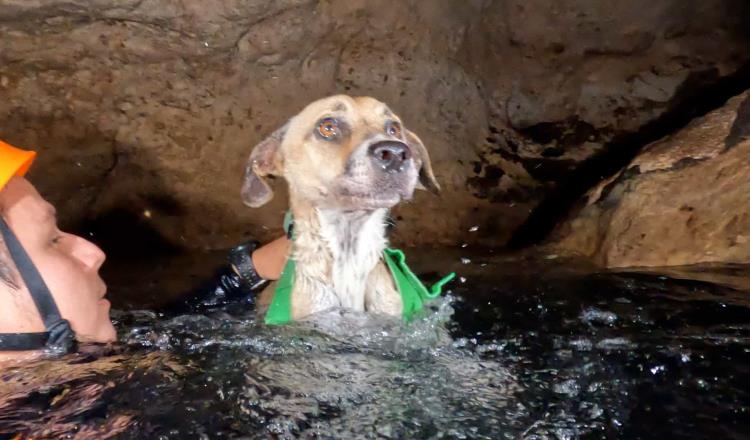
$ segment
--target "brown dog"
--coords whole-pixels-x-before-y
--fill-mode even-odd
[[[401,298],[381,257],[387,242],[385,235],[385,222],[388,209],[400,202],[411,198],[415,187],[439,192],[439,186],[433,174],[427,150],[417,136],[403,127],[399,118],[384,104],[372,98],[337,95],[313,102],[254,148],[248,161],[242,193],[243,200],[249,207],[260,207],[272,199],[273,193],[266,180],[266,176],[283,176],[288,184],[295,236],[292,255],[296,262],[291,300],[292,317],[296,320],[317,312],[336,307],[398,315],[402,312]],[[261,313],[272,300],[275,285],[271,284],[261,294],[258,303]]]

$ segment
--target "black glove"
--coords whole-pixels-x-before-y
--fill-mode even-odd
[[[267,281],[259,276],[253,265],[251,256],[253,251],[257,248],[259,242],[247,242],[230,249],[228,257],[228,265],[221,266],[215,272],[212,278],[199,286],[190,293],[184,296],[179,302],[165,307],[170,312],[178,313],[193,312],[202,312],[232,303],[241,303],[243,307],[252,306],[254,299],[252,293],[266,285]]]
[[[239,277],[239,281],[246,288],[250,290],[255,290],[265,285],[268,282],[258,274],[251,258],[252,254],[259,245],[258,241],[250,241],[237,246],[231,249],[228,256],[228,261],[234,271]]]

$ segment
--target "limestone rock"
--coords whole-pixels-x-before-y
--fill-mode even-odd
[[[622,172],[588,192],[583,207],[556,230],[553,246],[560,251],[581,254],[609,267],[688,265],[707,262],[750,263],[750,92],[732,99],[722,108],[694,121],[681,131],[650,145]]]
[[[420,193],[416,200],[395,210],[401,220],[393,238],[400,244],[452,244],[466,241],[490,245],[502,245],[543,196],[583,160],[603,149],[613,134],[633,131],[669,110],[679,98],[736,71],[750,59],[745,2],[678,0],[603,3],[597,0],[447,0],[424,2],[345,0],[166,1],[162,0],[11,0],[0,3],[0,138],[42,153],[31,175],[68,224],[114,212],[128,212],[175,244],[191,247],[227,247],[251,236],[265,241],[280,232],[285,201],[283,187],[270,205],[256,211],[242,206],[239,193],[244,161],[254,145],[310,101],[334,93],[367,94],[387,102],[427,144],[444,191],[441,199]],[[478,232],[466,234],[476,224]]]

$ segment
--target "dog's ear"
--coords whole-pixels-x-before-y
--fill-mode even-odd
[[[418,163],[419,169],[419,179],[417,188],[425,190],[428,190],[436,195],[440,193],[441,188],[434,175],[429,155],[427,149],[417,135],[406,129],[406,139],[408,144],[412,151],[414,156]]]
[[[270,201],[273,197],[273,192],[267,180],[267,176],[273,176],[281,174],[281,158],[279,157],[278,150],[286,133],[289,124],[288,121],[285,125],[278,129],[254,147],[249,157],[245,170],[245,174],[241,194],[243,201],[246,205],[254,208],[262,206]]]

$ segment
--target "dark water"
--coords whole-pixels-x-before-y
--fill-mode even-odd
[[[308,323],[269,328],[257,322],[252,312],[236,305],[204,315],[163,316],[149,311],[128,310],[116,313],[122,344],[114,347],[87,347],[87,352],[56,361],[41,361],[0,373],[0,438],[26,432],[35,438],[301,438],[449,438],[484,439],[693,438],[737,439],[750,437],[750,388],[744,384],[750,372],[750,269],[743,267],[707,267],[665,271],[661,274],[601,272],[544,258],[475,256],[461,263],[458,253],[412,253],[415,268],[429,280],[437,277],[436,271],[457,270],[463,278],[421,319],[410,325],[378,317],[333,311]],[[126,298],[121,308],[139,294],[156,301],[161,284],[145,279],[140,290],[114,285],[110,296]]]

